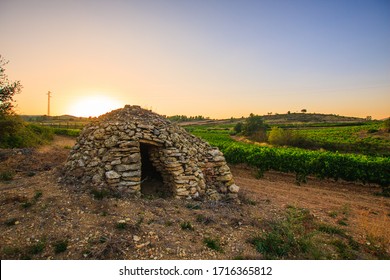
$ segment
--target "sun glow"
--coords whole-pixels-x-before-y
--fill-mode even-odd
[[[69,114],[79,117],[96,117],[116,109],[123,107],[123,105],[118,101],[107,96],[101,95],[94,95],[80,99],[73,104],[71,106],[69,110]]]

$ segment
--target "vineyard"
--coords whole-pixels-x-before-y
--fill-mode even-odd
[[[373,183],[382,186],[384,194],[390,195],[390,140],[388,134],[381,131],[381,122],[374,122],[343,126],[336,124],[332,126],[328,125],[321,127],[312,126],[288,127],[284,129],[292,129],[299,132],[299,135],[305,139],[305,143],[309,143],[311,150],[292,147],[283,147],[261,146],[256,144],[239,142],[232,139],[230,135],[233,131],[233,123],[206,125],[194,125],[184,127],[190,132],[222,150],[228,162],[233,163],[244,163],[257,168],[259,177],[266,171],[271,170],[296,174],[296,180],[298,184],[305,182],[308,175],[323,178],[340,179],[348,181],[356,181],[364,183]],[[57,135],[78,136],[79,129],[59,128],[50,129]]]
[[[306,181],[307,176],[311,175],[321,178],[331,178],[336,180],[340,179],[348,181],[358,181],[364,183],[370,183],[379,184],[383,189],[384,194],[389,194],[390,175],[390,160],[388,157],[341,153],[317,150],[319,151],[314,151],[296,148],[282,147],[271,147],[239,142],[233,140],[230,136],[229,128],[209,129],[190,127],[192,133],[206,140],[212,145],[216,146],[222,150],[228,162],[235,164],[238,163],[244,163],[257,168],[260,176],[266,171],[271,170],[294,173],[298,184]]]
[[[328,150],[339,151],[354,152],[371,155],[382,155],[390,156],[390,138],[381,135],[381,123],[372,123],[370,124],[365,124],[357,126],[335,127],[303,129],[298,130],[300,135],[309,141],[315,146]]]

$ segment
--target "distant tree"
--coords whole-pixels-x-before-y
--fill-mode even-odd
[[[388,118],[384,121],[383,126],[386,132],[390,132],[390,117]]]
[[[8,63],[0,54],[0,118],[3,118],[8,115],[13,115],[14,113],[14,104],[13,106],[14,99],[14,95],[20,93],[22,87],[19,80],[15,82],[11,82],[8,80],[8,76],[5,74],[5,70],[4,66]]]
[[[286,136],[285,131],[281,128],[274,126],[276,127],[272,127],[271,131],[269,133],[268,140],[271,144],[276,145],[285,145],[287,141],[286,140]]]
[[[302,113],[306,113],[308,111],[306,109],[302,109],[301,112]]]
[[[268,138],[268,142],[274,145],[283,146],[285,145],[290,146],[301,147],[305,148],[305,145],[308,145],[309,143],[297,130],[285,129],[277,127],[272,127],[271,131],[269,133]]]
[[[14,82],[10,82],[5,72],[5,66],[8,62],[0,54],[0,147],[13,147],[19,145],[25,138],[21,137],[21,133],[25,132],[25,125],[23,121],[20,117],[15,114],[14,107],[14,95],[20,93],[22,87],[19,81]]]
[[[372,116],[366,116],[366,120],[371,121],[372,120]]]
[[[288,110],[287,114],[291,114],[290,110],[289,112]]]
[[[234,130],[236,134],[240,133],[242,132],[243,124],[242,122],[239,122],[234,126]]]
[[[266,139],[266,132],[267,126],[264,122],[262,117],[258,115],[254,115],[252,112],[249,117],[247,119],[242,128],[242,131],[245,136],[248,136],[257,141],[265,141]]]
[[[175,115],[173,116],[169,116],[168,119],[173,122],[182,122],[195,121],[199,121],[207,119],[209,119],[209,117],[207,117],[207,118],[201,115],[196,116],[192,116],[188,117],[185,115]]]

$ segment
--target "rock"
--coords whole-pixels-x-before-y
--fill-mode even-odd
[[[225,160],[224,156],[215,156],[213,159],[213,161],[218,162],[224,162]]]
[[[121,177],[121,175],[120,175],[116,172],[111,170],[111,171],[106,172],[105,175],[107,179],[117,179]]]
[[[141,175],[141,171],[139,170],[134,171],[126,172],[122,173],[122,177],[140,177]]]
[[[233,184],[229,186],[229,191],[232,193],[238,193],[239,189],[239,187],[235,184]]]
[[[217,180],[222,182],[226,182],[231,180],[233,178],[231,174],[230,173],[225,175],[219,176],[218,175]]]
[[[139,236],[135,235],[133,235],[133,240],[136,242],[140,241],[141,239]]]

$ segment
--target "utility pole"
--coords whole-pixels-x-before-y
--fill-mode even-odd
[[[50,116],[50,103],[51,93],[49,90],[47,94],[48,96],[48,111],[47,116]]]

